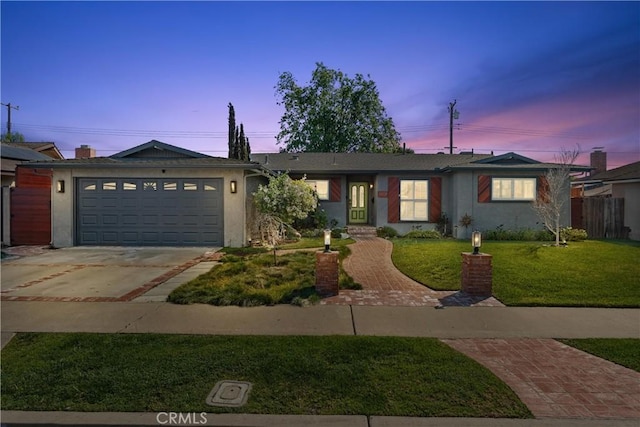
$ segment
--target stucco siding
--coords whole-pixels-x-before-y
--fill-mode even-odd
[[[76,242],[75,230],[76,200],[76,179],[81,178],[155,178],[159,179],[184,178],[222,178],[224,184],[221,190],[224,195],[223,202],[224,222],[224,246],[242,246],[245,241],[245,222],[244,171],[239,169],[203,169],[187,168],[167,169],[143,168],[139,169],[125,168],[87,168],[67,169],[58,168],[54,170],[52,196],[52,244],[57,247],[66,247],[73,246]],[[66,189],[64,194],[55,192],[55,183],[59,180],[64,180]],[[235,180],[238,186],[237,193],[230,194],[230,180]]]

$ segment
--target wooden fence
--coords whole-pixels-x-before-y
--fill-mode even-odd
[[[600,239],[604,238],[611,239],[623,239],[628,238],[629,230],[624,227],[624,198],[612,198],[592,197],[590,198],[576,198],[572,199],[572,227],[585,229],[589,238]]]

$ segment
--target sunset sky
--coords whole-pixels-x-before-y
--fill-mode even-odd
[[[243,121],[253,152],[274,152],[282,112],[274,88],[280,73],[290,71],[301,85],[308,82],[317,61],[350,75],[367,74],[377,85],[383,103],[407,146],[422,154],[449,150],[448,104],[456,98],[459,115],[454,133],[455,150],[502,153],[512,151],[539,160],[552,160],[561,147],[572,148],[578,145],[584,153],[578,161],[586,165],[592,147],[602,147],[608,154],[609,169],[640,160],[640,2],[154,2],[53,2],[1,1],[1,102],[21,107],[12,111],[12,130],[24,134],[28,141],[52,141],[71,159],[75,147],[88,143],[104,157],[154,139],[215,156],[227,157],[227,103],[233,103],[238,123]],[[2,106],[2,131],[6,132],[7,108]]]

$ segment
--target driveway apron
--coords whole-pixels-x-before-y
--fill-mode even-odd
[[[205,248],[140,248],[104,247],[74,247],[47,251],[16,259],[2,261],[2,282],[1,297],[2,301],[46,301],[111,302],[130,301],[186,270],[212,257],[214,252]]]

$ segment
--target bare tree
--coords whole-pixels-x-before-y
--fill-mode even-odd
[[[570,177],[572,167],[580,152],[579,146],[570,150],[563,147],[559,155],[555,157],[557,164],[546,172],[540,184],[542,187],[538,194],[537,198],[533,203],[533,207],[545,226],[555,237],[555,245],[560,246],[560,240],[561,216],[565,205],[569,199]]]

